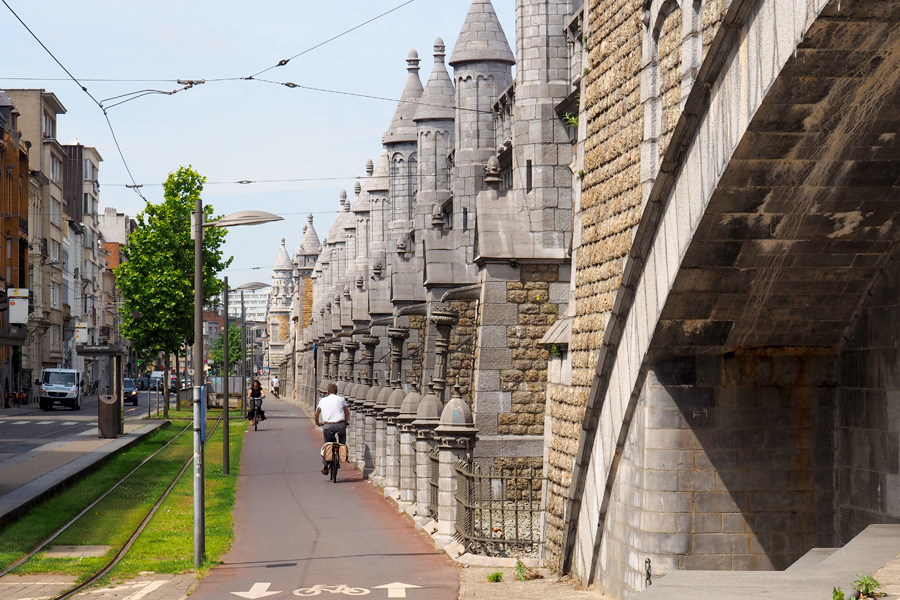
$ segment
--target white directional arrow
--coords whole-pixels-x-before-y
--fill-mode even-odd
[[[406,589],[416,588],[420,588],[420,586],[398,582],[391,583],[379,586],[375,586],[373,589],[388,589],[388,598],[406,598]]]
[[[248,592],[230,592],[233,594],[250,600],[254,600],[268,596],[277,594],[282,592],[276,591],[268,591],[268,587],[272,584],[268,582],[263,583],[254,583]]]

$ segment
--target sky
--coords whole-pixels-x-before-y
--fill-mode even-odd
[[[378,160],[382,135],[388,127],[407,78],[406,58],[411,48],[418,50],[423,86],[432,70],[435,38],[444,39],[448,61],[471,0],[255,0],[81,0],[0,0],[0,37],[4,43],[0,89],[41,88],[54,93],[68,111],[57,122],[58,141],[96,147],[104,159],[100,169],[100,204],[135,217],[146,201],[124,185],[136,182],[147,202],[160,203],[164,179],[183,165],[189,165],[208,179],[202,197],[219,216],[253,208],[283,215],[283,222],[229,229],[224,251],[234,261],[226,272],[231,288],[250,281],[269,282],[282,237],[291,258],[297,250],[310,212],[321,241],[332,225],[342,189],[352,198],[355,178],[364,177],[366,159]],[[514,49],[514,0],[492,0],[512,49]],[[113,107],[139,90],[171,91],[182,87],[177,79],[207,82],[174,94],[150,93]],[[124,158],[123,163],[102,109],[66,73],[57,60],[104,106]],[[280,85],[285,82],[344,93],[332,93]],[[291,59],[285,66],[274,67],[281,59]],[[378,96],[389,101],[350,95]]]

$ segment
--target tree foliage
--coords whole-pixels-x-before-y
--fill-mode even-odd
[[[194,243],[190,236],[191,217],[197,196],[201,194],[205,178],[189,167],[180,167],[175,173],[171,173],[164,185],[164,200],[159,204],[148,203],[144,211],[137,216],[137,227],[122,250],[127,260],[116,269],[116,281],[124,299],[122,309],[122,331],[124,336],[132,340],[134,346],[144,352],[175,351],[184,343],[193,342],[193,297]],[[231,263],[231,257],[224,261],[221,249],[226,233],[224,228],[206,228],[203,245],[203,271],[204,305],[222,292],[222,283],[216,279],[217,274]],[[214,221],[212,206],[204,205],[205,221]]]
[[[229,330],[229,360],[230,370],[234,371],[235,367],[240,364],[241,356],[241,328],[237,325],[232,325]],[[222,372],[224,353],[224,336],[219,336],[212,344],[209,353],[209,364],[216,369],[217,374]]]

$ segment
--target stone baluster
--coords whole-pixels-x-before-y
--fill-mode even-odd
[[[434,385],[435,394],[443,403],[446,399],[445,393],[451,330],[459,322],[458,312],[450,308],[432,308],[430,320],[435,324],[437,331],[437,337],[435,342]]]

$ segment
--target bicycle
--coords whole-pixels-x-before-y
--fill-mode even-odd
[[[340,467],[340,447],[341,445],[336,435],[335,438],[332,442],[326,443],[326,449],[330,444],[331,458],[329,462],[329,476],[332,482],[336,484],[337,477],[337,473]]]
[[[253,398],[252,401],[252,405],[253,417],[252,422],[254,431],[258,431],[258,424],[260,420],[261,408],[260,409],[262,402],[261,398]]]

